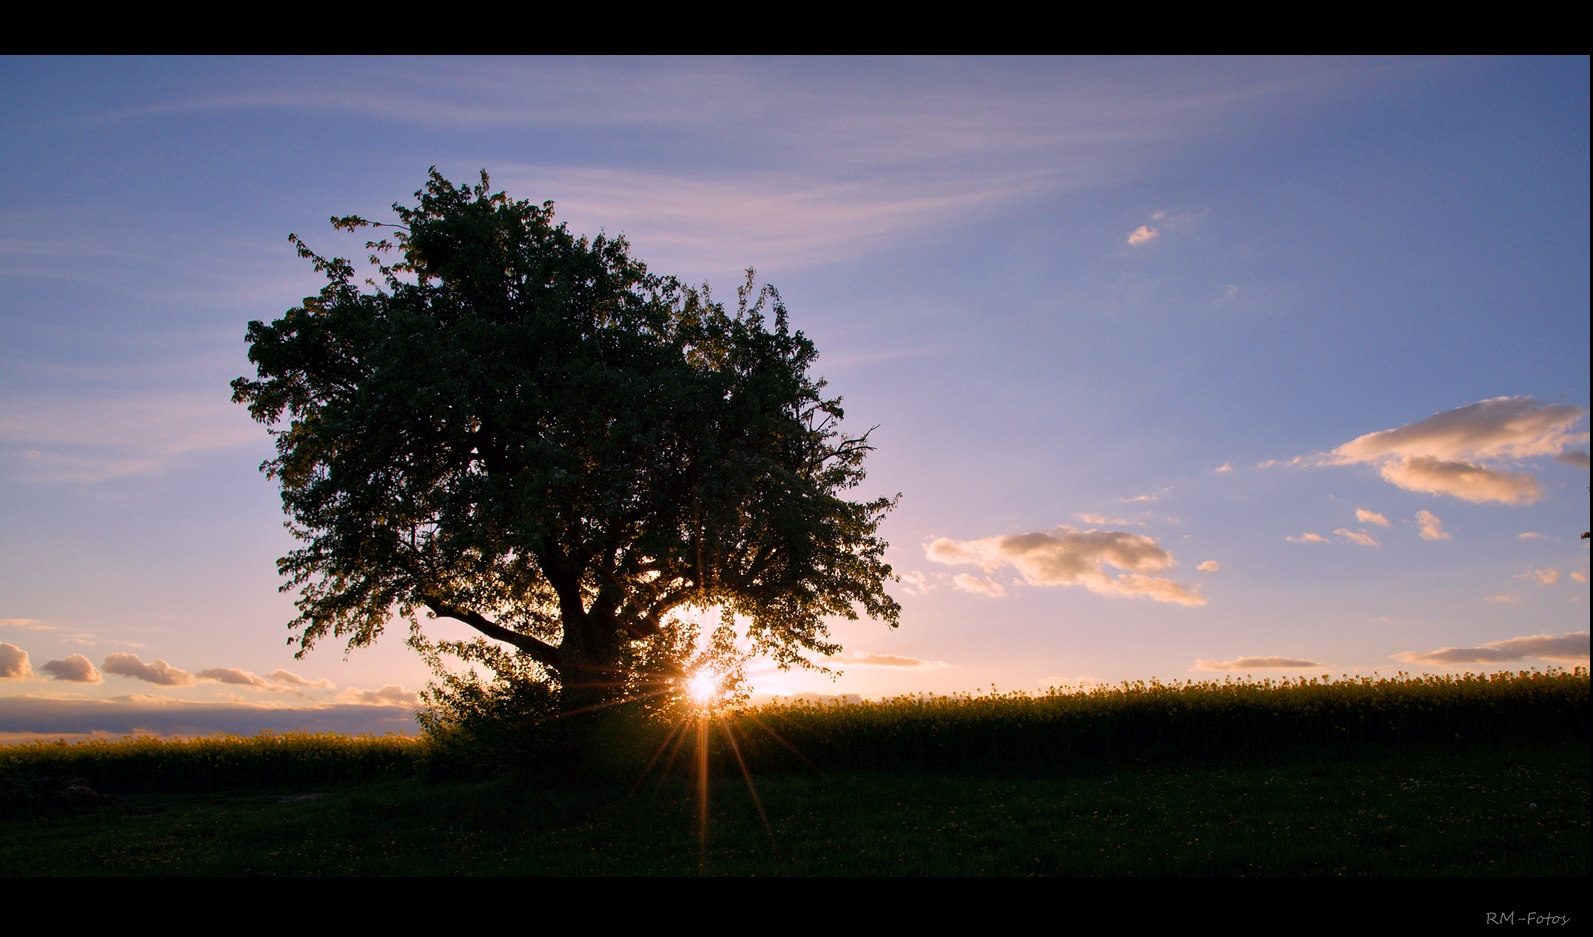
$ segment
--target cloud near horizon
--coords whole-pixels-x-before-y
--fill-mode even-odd
[[[1519,661],[1530,658],[1557,661],[1586,661],[1589,657],[1589,631],[1578,631],[1560,635],[1540,634],[1487,643],[1477,647],[1447,647],[1428,652],[1402,652],[1392,655],[1396,659],[1410,663],[1433,664],[1498,663]]]
[[[1376,466],[1384,480],[1406,490],[1449,496],[1474,503],[1527,504],[1543,497],[1537,479],[1529,473],[1507,471],[1481,463],[1505,463],[1533,457],[1561,456],[1568,445],[1587,441],[1587,433],[1571,433],[1571,427],[1588,414],[1586,409],[1570,405],[1544,403],[1529,396],[1493,398],[1439,413],[1420,421],[1392,429],[1368,433],[1338,447],[1328,456],[1329,463],[1342,465],[1362,463]]]
[[[0,679],[23,679],[33,675],[28,652],[17,646],[9,643],[0,642]]]
[[[861,651],[855,651],[826,658],[827,661],[845,665],[873,667],[937,669],[948,667],[946,662],[935,660],[926,660],[903,656]]]
[[[1217,661],[1197,659],[1195,669],[1205,671],[1259,670],[1316,668],[1326,665],[1310,660],[1271,656],[1266,657],[1241,657],[1231,661]]]
[[[148,664],[141,662],[137,654],[113,653],[107,656],[102,665],[104,672],[129,677],[162,686],[187,686],[196,683],[196,678],[188,672],[172,667],[162,659],[157,659]]]
[[[1007,565],[1013,567],[1027,584],[1037,586],[1082,586],[1095,593],[1112,596],[1149,598],[1155,601],[1190,606],[1204,605],[1207,600],[1195,591],[1171,579],[1146,574],[1171,568],[1174,559],[1153,538],[1124,531],[1080,530],[1064,525],[1050,532],[1036,532],[963,541],[941,537],[924,546],[928,559],[948,565],[977,565],[987,574]],[[977,580],[965,585],[959,575],[958,586],[975,592]],[[1106,565],[1125,571],[1114,577],[1105,572]]]
[[[42,672],[50,674],[54,679],[67,682],[90,684],[97,684],[103,682],[103,676],[87,657],[80,654],[72,654],[61,660],[51,660],[41,667]]]
[[[338,703],[371,706],[400,706],[414,708],[420,705],[419,693],[412,691],[406,691],[401,684],[388,684],[377,690],[365,690],[350,686],[333,698]]]

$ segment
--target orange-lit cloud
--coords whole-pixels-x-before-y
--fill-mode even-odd
[[[859,651],[828,657],[828,661],[850,666],[897,668],[938,669],[950,666],[942,661],[926,660],[903,656]]]
[[[388,684],[377,690],[364,690],[353,687],[346,688],[333,699],[339,703],[359,705],[416,707],[420,704],[419,693],[411,691],[406,691],[401,684]]]
[[[1144,598],[1187,606],[1204,605],[1206,600],[1193,590],[1170,579],[1145,574],[1171,568],[1174,560],[1152,537],[1122,531],[1082,530],[1064,526],[1052,530],[958,542],[942,537],[925,546],[928,559],[949,565],[977,565],[988,573],[1005,566],[1013,567],[1029,586],[1060,586],[1081,585],[1097,594]],[[958,576],[958,587],[977,592],[975,577]],[[1123,571],[1114,577],[1105,572],[1107,565]]]
[[[1377,466],[1384,480],[1408,490],[1451,496],[1473,503],[1529,504],[1543,497],[1536,478],[1529,473],[1508,471],[1484,464],[1560,455],[1568,445],[1585,441],[1588,434],[1571,432],[1572,426],[1588,414],[1583,408],[1562,404],[1547,404],[1530,397],[1498,397],[1433,415],[1421,421],[1361,436],[1335,449],[1329,459],[1338,464],[1368,463]]]
[[[140,661],[138,655],[123,653],[111,653],[101,665],[106,673],[129,677],[164,686],[187,686],[196,682],[196,678],[190,673],[170,666],[164,660],[159,659],[147,664]]]
[[[1431,512],[1426,510],[1416,512],[1416,517],[1419,527],[1420,538],[1432,541],[1447,540],[1452,539],[1450,534],[1444,531],[1441,520]]]
[[[0,641],[0,679],[19,679],[31,677],[33,674],[28,653],[18,646]]]
[[[1558,582],[1561,574],[1557,569],[1548,568],[1546,569],[1531,569],[1526,573],[1518,575],[1513,578],[1531,578],[1539,584],[1546,586]]]
[[[282,684],[305,688],[335,689],[335,684],[327,679],[309,680],[298,675],[282,669],[274,670],[269,676],[268,679]]]
[[[0,618],[0,627],[5,627],[23,630],[43,631],[58,630],[54,627],[42,624],[39,620],[27,618]]]
[[[1005,597],[1007,593],[1004,587],[999,583],[986,577],[978,577],[968,574],[958,574],[953,577],[953,587],[958,590],[987,596],[993,598]]]
[[[80,654],[72,654],[61,660],[52,660],[41,666],[41,671],[50,675],[57,680],[76,683],[97,684],[103,681],[102,675],[89,659]]]
[[[1216,560],[1206,560],[1196,566],[1197,571],[1204,573],[1210,573],[1220,571],[1224,568]]]
[[[1567,450],[1556,455],[1555,460],[1562,463],[1586,470],[1590,468],[1590,459],[1588,451],[1576,450]]]
[[[1393,655],[1397,659],[1410,663],[1430,664],[1503,663],[1532,658],[1557,661],[1584,661],[1589,659],[1589,631],[1578,631],[1560,635],[1540,634],[1487,643],[1477,647],[1448,647],[1428,652],[1403,652]]]
[[[1340,528],[1333,531],[1336,534],[1345,538],[1350,541],[1363,546],[1375,547],[1380,546],[1380,542],[1376,540],[1363,529],[1358,532],[1344,528]]]
[[[1356,515],[1359,522],[1364,523],[1369,523],[1384,527],[1389,527],[1390,523],[1386,517],[1380,513],[1360,508],[1357,508]]]
[[[1141,225],[1128,236],[1127,243],[1131,245],[1136,246],[1143,244],[1155,239],[1159,236],[1159,231],[1155,228],[1148,225]]]
[[[1205,671],[1267,670],[1317,668],[1325,665],[1311,660],[1272,656],[1267,657],[1242,657],[1229,661],[1217,661],[1197,659],[1195,669]]]
[[[1487,597],[1484,601],[1498,603],[1514,603],[1516,600],[1513,595],[1505,594],[1499,594]]]
[[[1299,537],[1287,536],[1286,541],[1296,543],[1327,543],[1331,542],[1327,538],[1312,532],[1305,532]]]

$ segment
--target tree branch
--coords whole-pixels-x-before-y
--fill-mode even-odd
[[[509,630],[490,621],[478,613],[461,610],[440,602],[427,600],[426,606],[437,616],[456,619],[467,624],[491,638],[511,644],[526,653],[540,663],[558,670],[562,667],[562,657],[558,649],[534,637]]]

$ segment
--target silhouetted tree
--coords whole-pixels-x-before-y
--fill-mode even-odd
[[[357,648],[375,641],[395,614],[410,621],[411,643],[434,658],[441,649],[540,681],[564,709],[600,704],[679,674],[683,659],[713,650],[732,655],[730,625],[738,615],[751,648],[787,665],[808,665],[808,654],[834,654],[824,617],[865,614],[896,626],[900,607],[883,589],[891,574],[876,530],[895,500],[847,501],[842,495],[863,480],[867,438],[840,433],[841,406],[809,372],[817,351],[805,334],[792,330],[777,292],[748,276],[733,313],[700,290],[648,272],[623,239],[575,237],[554,220],[553,208],[490,193],[485,171],[479,185],[457,187],[433,170],[413,209],[397,205],[396,237],[367,243],[379,275],[361,287],[348,260],[319,256],[294,235],[290,239],[328,280],[324,289],[270,324],[252,321],[246,334],[257,378],[233,381],[234,397],[274,433],[277,452],[261,469],[279,483],[290,529],[304,544],[277,562],[301,614],[289,625],[300,656],[330,634]],[[426,639],[419,612],[464,621],[487,639],[439,645]],[[719,615],[717,632],[705,644],[675,613],[693,609]],[[374,225],[353,215],[332,222],[347,232]]]

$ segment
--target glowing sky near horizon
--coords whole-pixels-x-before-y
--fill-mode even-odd
[[[745,266],[780,289],[854,428],[878,426],[865,495],[904,494],[883,531],[900,574],[901,628],[838,621],[841,679],[752,669],[757,691],[884,694],[1136,679],[1539,667],[1587,661],[1589,314],[1589,65],[1582,58],[1485,60],[532,60],[6,59],[0,62],[0,546],[0,695],[230,705],[403,705],[427,678],[397,631],[346,658],[332,643],[294,661],[273,561],[290,547],[273,486],[256,471],[270,441],[228,397],[227,381],[246,372],[244,323],[278,316],[319,284],[286,240],[294,231],[319,250],[359,255],[357,239],[331,231],[328,215],[384,217],[437,167],[457,182],[485,168],[512,196],[549,201],[575,231],[624,233],[651,268],[731,292]]]

